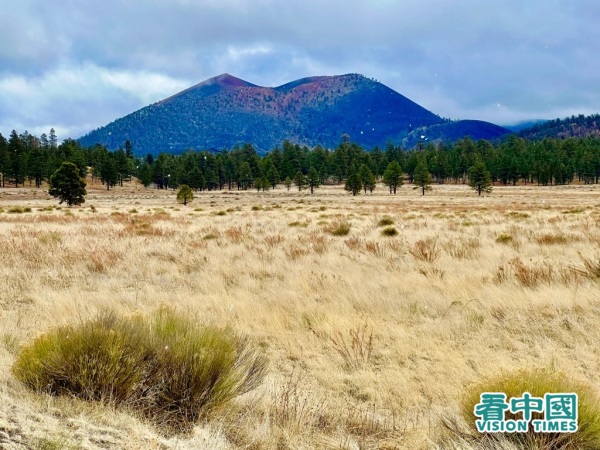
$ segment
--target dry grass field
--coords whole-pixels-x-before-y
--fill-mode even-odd
[[[134,184],[106,192],[100,186],[88,187],[89,194],[83,207],[61,208],[40,189],[0,189],[0,447],[8,449],[108,448],[131,449],[434,449],[442,418],[456,416],[461,396],[469,386],[502,371],[531,367],[557,369],[600,390],[600,186],[496,187],[492,195],[479,198],[467,186],[436,186],[424,197],[406,185],[393,197],[380,185],[373,195],[350,196],[340,187],[322,187],[312,195],[280,187],[270,192],[201,192],[188,207],[176,204],[174,191],[147,190]],[[249,336],[271,361],[265,383],[196,427],[192,434],[168,436],[130,411],[71,399],[34,394],[17,382],[10,369],[20,346],[56,325],[82,321],[109,307],[124,315],[152,312],[166,304],[205,323],[229,326]]]

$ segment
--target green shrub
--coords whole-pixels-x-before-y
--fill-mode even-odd
[[[507,244],[512,242],[513,241],[513,237],[510,235],[503,233],[501,233],[496,239],[495,241],[496,243]]]
[[[392,237],[398,235],[399,232],[398,231],[395,227],[387,227],[382,230],[382,235]]]
[[[461,414],[470,429],[467,433],[460,433],[459,438],[464,439],[468,434],[469,438],[480,443],[482,448],[493,448],[495,443],[502,441],[513,443],[517,448],[534,449],[551,449],[555,450],[566,449],[592,450],[600,448],[600,399],[594,390],[588,385],[576,382],[563,374],[547,370],[530,370],[514,372],[485,381],[471,388],[462,400],[461,407]],[[574,392],[578,394],[578,431],[571,433],[535,433],[531,424],[528,433],[478,433],[475,427],[476,418],[473,413],[474,406],[479,403],[482,392],[500,392],[505,393],[508,399],[514,397],[521,397],[524,392],[528,392],[535,397],[542,397],[547,393],[565,393]],[[521,419],[521,412],[515,417],[506,411],[505,419]],[[541,413],[532,413],[532,420],[542,418]]]
[[[335,221],[326,227],[326,231],[335,236],[345,236],[349,234],[351,228],[351,224],[344,220],[340,221]]]
[[[293,221],[288,224],[289,227],[308,227],[308,223],[304,222],[297,221]]]
[[[20,214],[25,212],[25,210],[23,207],[17,206],[12,206],[14,207],[10,207],[7,212],[11,214]]]
[[[379,220],[378,225],[379,226],[389,226],[394,224],[394,219],[389,216],[384,216],[383,218]]]
[[[236,335],[233,331],[209,326],[199,326],[190,319],[163,308],[150,317],[122,318],[113,313],[104,313],[94,320],[75,326],[62,326],[39,337],[20,352],[12,368],[17,379],[34,390],[55,395],[64,395],[128,406],[137,410],[157,423],[170,429],[187,428],[212,409],[256,387],[262,380],[266,371],[266,360],[255,351],[246,338]]]

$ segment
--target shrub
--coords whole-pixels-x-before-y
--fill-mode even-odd
[[[511,235],[503,233],[501,233],[496,239],[495,241],[496,243],[507,244],[512,242],[513,241],[513,237]]]
[[[330,225],[326,227],[326,231],[335,236],[345,236],[349,234],[351,228],[351,224],[344,220],[340,221],[333,221]]]
[[[578,449],[583,450],[600,448],[600,398],[590,386],[575,381],[563,374],[546,370],[533,370],[529,369],[518,371],[487,380],[471,388],[464,397],[461,403],[461,416],[467,423],[470,430],[466,432],[470,438],[483,444],[480,448],[494,448],[494,443],[501,441],[508,441],[515,444],[516,448],[537,449]],[[573,433],[535,433],[531,424],[528,433],[487,433],[479,434],[475,428],[475,417],[473,413],[474,406],[480,401],[480,394],[484,392],[501,392],[506,394],[507,398],[516,397],[521,397],[524,392],[528,392],[535,397],[543,397],[545,393],[565,393],[574,392],[578,394],[578,431]],[[515,419],[508,411],[505,415],[505,419]],[[532,413],[532,419],[541,418],[539,413]],[[449,429],[456,432],[456,429],[451,425]],[[519,412],[517,419],[522,418]],[[466,433],[458,433],[464,437]]]
[[[8,213],[13,214],[20,214],[25,212],[25,210],[23,207],[17,206],[13,206],[15,207],[11,207],[8,209]]]
[[[207,326],[198,326],[189,318],[175,314],[172,310],[163,308],[150,317],[119,318],[115,313],[103,313],[95,319],[85,323],[60,327],[39,337],[20,352],[12,368],[17,379],[32,389],[54,395],[65,395],[135,408],[157,423],[170,429],[187,428],[203,415],[233,398],[256,387],[265,375],[266,361],[254,351],[247,339],[237,335],[230,330]]]
[[[384,216],[383,218],[378,221],[378,226],[389,226],[394,224],[394,220],[389,216]]]
[[[387,227],[382,230],[382,235],[391,237],[395,236],[399,234],[398,230],[394,227],[390,227]]]

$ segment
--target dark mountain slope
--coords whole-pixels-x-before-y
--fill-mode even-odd
[[[412,148],[420,142],[456,141],[467,136],[474,140],[484,139],[491,140],[505,136],[511,133],[510,130],[488,122],[473,120],[463,120],[459,121],[452,121],[419,128],[411,132],[402,142],[404,148]]]
[[[545,138],[563,138],[578,137],[583,138],[591,136],[596,137],[600,137],[600,114],[595,114],[588,116],[582,114],[577,116],[571,116],[570,118],[550,120],[545,122],[536,124],[531,127],[519,131],[517,136],[532,140],[541,140]]]
[[[367,148],[377,145],[383,146],[390,140],[397,143],[406,138],[412,130],[424,126],[443,125],[445,121],[402,95],[378,82],[357,74],[311,77],[291,82],[275,88],[260,87],[227,74],[223,74],[205,81],[161,101],[119,119],[80,138],[80,143],[86,147],[99,143],[115,150],[127,140],[131,141],[137,153],[178,152],[188,149],[223,149],[247,142],[251,143],[260,151],[269,151],[287,139],[300,145],[334,147],[338,145],[342,136],[348,134],[351,140]]]

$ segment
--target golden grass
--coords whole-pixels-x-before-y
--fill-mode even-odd
[[[440,413],[454,412],[466,387],[504,370],[553,367],[586,381],[599,391],[600,296],[598,262],[600,258],[599,186],[535,187],[497,187],[492,195],[480,199],[464,186],[437,186],[424,198],[408,187],[392,197],[379,187],[373,195],[352,197],[338,187],[322,187],[312,196],[280,187],[268,192],[202,192],[194,201],[195,210],[176,210],[175,192],[146,190],[134,185],[105,192],[92,186],[85,207],[55,209],[54,202],[30,189],[2,189],[0,207],[6,210],[15,205],[32,208],[28,214],[0,214],[0,402],[0,438],[32,447],[43,438],[69,446],[128,448],[433,448]],[[9,370],[19,346],[55,326],[77,323],[109,307],[123,314],[149,313],[164,303],[203,323],[230,327],[255,339],[271,362],[268,380],[257,390],[236,401],[234,412],[224,412],[196,428],[194,434],[169,439],[151,424],[126,413],[73,400],[53,399],[30,394],[14,380]],[[379,220],[390,217],[399,234],[391,238],[381,235]],[[340,224],[352,224],[346,237],[333,233]]]

